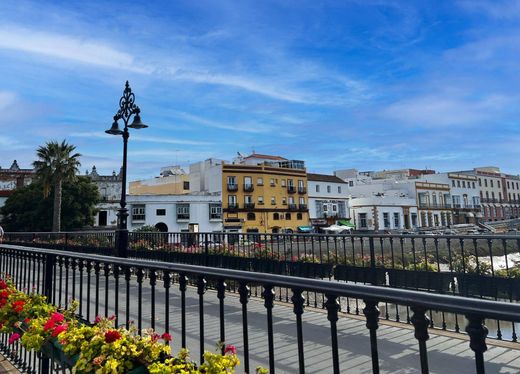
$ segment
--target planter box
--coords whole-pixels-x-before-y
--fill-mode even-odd
[[[329,264],[316,263],[300,262],[288,262],[289,275],[308,278],[318,278],[322,279],[331,277],[332,275],[333,265]]]
[[[274,260],[264,259],[253,258],[251,261],[251,266],[253,271],[260,272],[275,274],[284,275],[288,275],[287,262]]]
[[[458,291],[460,295],[478,297],[482,296],[489,297],[495,297],[515,300],[516,301],[520,301],[520,279],[516,278],[492,277],[492,276],[467,273],[463,274],[458,273],[457,276]]]
[[[388,269],[389,281],[390,287],[417,289],[441,292],[448,292],[453,281],[454,277],[452,273],[448,272],[436,272],[416,270]]]
[[[336,265],[334,269],[334,279],[339,280],[351,281],[358,283],[363,283],[372,284],[372,272],[375,271],[375,284],[380,285],[386,285],[386,269],[382,268],[378,268],[372,269],[368,267],[362,267],[347,265]]]
[[[252,259],[244,257],[234,256],[219,255],[221,259],[221,267],[237,270],[244,270],[249,271],[251,268],[251,263]]]

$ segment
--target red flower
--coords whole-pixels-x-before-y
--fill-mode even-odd
[[[167,342],[172,341],[172,336],[168,333],[166,332],[161,335],[161,337],[162,339]]]
[[[43,330],[45,331],[53,329],[56,325],[56,323],[51,319],[49,319],[44,325]]]
[[[12,307],[15,312],[20,313],[23,311],[23,308],[25,304],[25,301],[21,300],[20,300],[12,303]]]
[[[51,335],[52,337],[56,337],[61,333],[66,331],[68,327],[67,323],[62,325],[60,325],[55,328]]]
[[[9,344],[13,344],[16,341],[20,339],[20,334],[16,333],[12,334],[9,338]]]
[[[6,282],[2,279],[0,279],[0,289],[5,290],[8,286]]]
[[[9,296],[9,292],[7,290],[3,289],[0,293],[0,298],[5,299],[7,299]]]
[[[236,347],[233,345],[227,345],[224,351],[224,354],[228,353],[229,352],[230,352],[235,355],[236,355]]]
[[[64,315],[58,312],[54,312],[53,314],[52,312],[51,318],[50,318],[53,322],[58,323],[62,322],[64,319]]]
[[[110,330],[105,333],[105,342],[107,343],[111,343],[116,341],[120,339],[121,338],[121,334],[116,330]]]
[[[24,323],[28,325],[30,322],[30,318],[26,318],[24,321]]]

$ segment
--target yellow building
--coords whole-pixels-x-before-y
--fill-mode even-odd
[[[307,176],[303,161],[288,160],[282,157],[254,154],[242,159],[240,163],[228,164],[222,164],[222,184],[223,220],[224,230],[235,229],[244,232],[276,233],[281,232],[297,232],[299,226],[307,226],[309,222],[307,186]]]
[[[166,167],[161,169],[161,176],[159,177],[143,180],[133,181],[129,183],[129,195],[180,195],[190,193],[189,175],[184,172],[180,167]]]

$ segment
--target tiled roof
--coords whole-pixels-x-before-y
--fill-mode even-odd
[[[346,184],[346,182],[340,178],[336,176],[332,175],[319,174],[307,173],[308,182],[309,181],[318,181],[322,182],[341,183]]]

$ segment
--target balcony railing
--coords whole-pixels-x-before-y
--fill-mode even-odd
[[[287,191],[289,194],[293,194],[296,193],[296,187],[291,185],[288,185],[287,187]]]
[[[238,191],[238,185],[236,184],[227,184],[227,190],[230,192],[234,192]]]
[[[239,205],[236,203],[228,203],[228,211],[235,211],[239,209]]]
[[[300,211],[304,211],[308,210],[308,208],[307,204],[299,204],[299,209]]]
[[[244,208],[250,210],[254,209],[255,207],[255,203],[250,202],[246,202],[245,204],[244,202]]]
[[[298,210],[298,206],[297,205],[293,203],[289,203],[288,205],[288,209],[292,211],[294,211]]]
[[[254,185],[252,184],[244,184],[243,187],[243,191],[246,192],[253,192],[254,190]]]
[[[301,194],[306,194],[307,192],[307,191],[306,187],[300,186],[298,186],[298,193]]]
[[[420,207],[418,208],[429,209],[449,209],[453,206],[449,203],[435,203],[423,202],[419,202],[418,206]]]
[[[206,342],[210,336],[227,343],[237,330],[241,337],[241,349],[238,353],[243,371],[251,373],[251,357],[271,371],[304,372],[312,359],[304,348],[304,341],[310,337],[315,342],[315,332],[327,328],[323,345],[329,348],[329,355],[320,354],[319,360],[335,374],[359,368],[358,360],[354,363],[351,355],[346,359],[339,353],[352,344],[348,335],[351,329],[337,329],[347,314],[339,305],[348,305],[348,300],[356,300],[355,311],[361,308],[370,348],[360,354],[369,354],[373,373],[377,373],[389,360],[388,353],[378,348],[381,343],[378,338],[379,319],[387,318],[379,309],[380,305],[388,313],[400,306],[409,313],[408,319],[413,327],[418,353],[412,361],[400,359],[402,369],[429,373],[427,341],[434,325],[429,317],[443,316],[459,316],[457,326],[465,326],[464,315],[467,320],[468,345],[474,353],[474,366],[477,373],[484,373],[484,363],[488,330],[484,324],[499,320],[512,326],[520,320],[520,304],[494,301],[354,283],[302,278],[289,275],[277,275],[209,266],[199,266],[153,260],[127,259],[95,254],[67,252],[45,248],[40,249],[0,244],[0,261],[2,273],[8,272],[19,289],[28,288],[47,297],[49,301],[62,306],[74,297],[79,303],[77,314],[87,323],[92,323],[98,313],[114,314],[116,325],[129,326],[133,319],[139,333],[149,328],[163,327],[174,336],[179,336],[180,345],[198,353],[194,358],[202,362],[204,349],[213,350]],[[51,366],[49,358],[32,355],[16,345],[2,344],[4,356],[13,360],[27,371],[48,374]],[[273,307],[279,319],[293,314],[295,339],[276,340],[281,332],[275,328],[273,320]],[[317,295],[327,313],[315,313],[305,308],[309,303],[306,295]],[[372,267],[368,273],[372,282],[378,279],[378,268]],[[259,328],[255,320],[264,313],[266,328]],[[282,289],[287,306],[275,302]],[[263,335],[250,340],[249,333],[251,329]],[[284,361],[284,357],[298,357],[291,366]],[[261,236],[256,234],[242,237],[248,242]],[[174,311],[180,322],[171,323],[169,318]],[[238,319],[236,313],[226,313],[226,308],[240,311]],[[278,235],[276,241],[295,236]],[[370,249],[374,249],[374,238],[368,241]],[[204,249],[214,242],[201,242]],[[233,292],[238,294],[239,298],[225,296]],[[217,292],[205,292],[208,287],[214,288]],[[274,348],[283,343],[283,352]],[[309,313],[312,319],[305,319],[303,313]],[[405,362],[411,363],[411,367],[402,367]],[[455,373],[461,367],[450,367]],[[450,360],[448,350],[443,357]],[[319,318],[328,319],[326,325]],[[174,305],[170,300],[179,300]],[[362,332],[356,328],[354,334]]]

